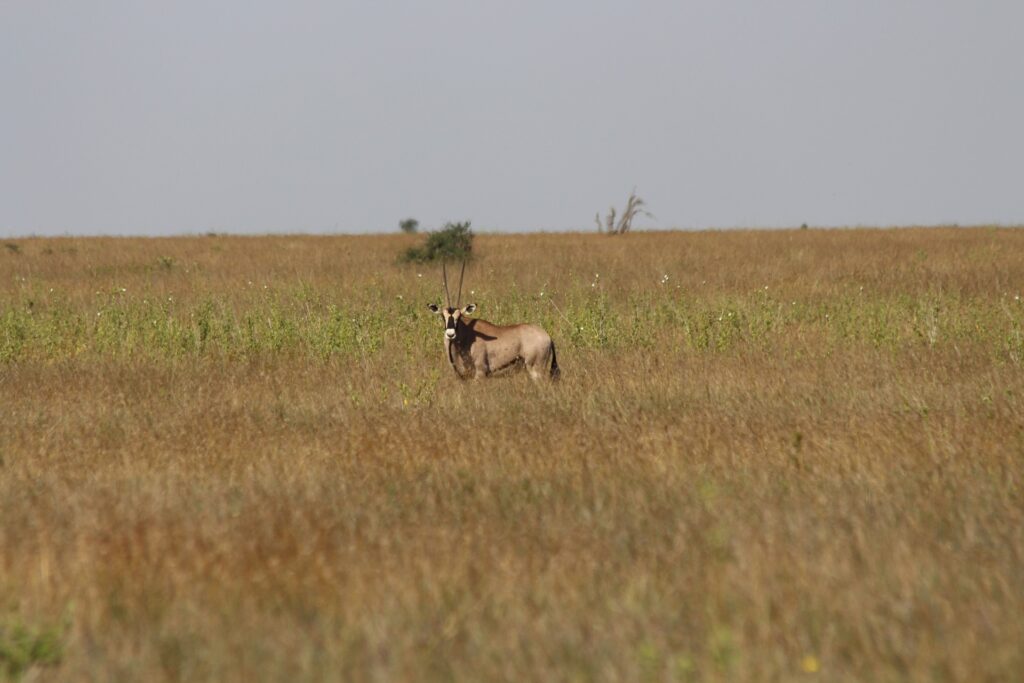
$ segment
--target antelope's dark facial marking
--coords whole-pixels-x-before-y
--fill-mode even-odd
[[[444,310],[445,324],[445,337],[450,340],[455,338],[457,321],[460,313],[457,309],[450,307]]]

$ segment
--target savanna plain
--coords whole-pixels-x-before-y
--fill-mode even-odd
[[[462,295],[487,321],[541,323],[557,342],[561,382],[534,382],[525,376],[460,383],[444,359],[441,322],[425,306],[442,300],[440,266],[399,263],[398,254],[418,236],[0,239],[0,678],[58,681],[449,680],[476,681],[1020,681],[1024,670],[1024,231],[1004,228],[909,228],[894,230],[502,235],[477,236]]]

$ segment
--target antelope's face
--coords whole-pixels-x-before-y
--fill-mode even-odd
[[[451,307],[444,308],[435,304],[429,304],[428,307],[431,311],[441,316],[444,323],[445,332],[444,332],[446,340],[454,340],[465,325],[463,317],[474,312],[476,308],[475,304],[470,304],[460,309]]]

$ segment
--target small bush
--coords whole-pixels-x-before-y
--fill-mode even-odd
[[[418,229],[419,225],[418,221],[413,218],[408,218],[399,222],[399,226],[402,232],[409,234],[416,233]]]
[[[5,248],[12,253],[17,254],[21,252],[21,248],[19,244],[10,242],[4,244]]]
[[[428,234],[426,241],[423,245],[407,249],[402,256],[402,261],[409,262],[423,263],[439,260],[459,260],[471,258],[473,233],[470,228],[471,223],[467,221],[458,223],[448,223],[440,230]]]
[[[59,665],[63,655],[62,633],[59,628],[35,628],[16,622],[12,624],[0,624],[0,679],[16,679],[33,667]]]

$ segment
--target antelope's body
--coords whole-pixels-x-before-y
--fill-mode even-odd
[[[445,337],[445,354],[455,373],[462,379],[479,379],[525,368],[533,379],[540,379],[547,375],[555,380],[560,374],[557,361],[554,342],[541,327],[530,324],[499,326],[484,320],[465,318],[460,315],[455,327],[456,333],[453,338]]]
[[[460,379],[481,379],[503,374],[525,368],[531,377],[536,380],[546,376],[553,380],[558,379],[560,372],[557,362],[554,342],[545,330],[534,324],[496,325],[484,320],[467,317],[477,308],[473,303],[463,308],[451,306],[445,268],[444,283],[448,306],[444,308],[434,304],[428,305],[432,311],[442,316],[445,324],[444,346],[446,359]],[[461,299],[461,280],[460,276],[459,294]]]

